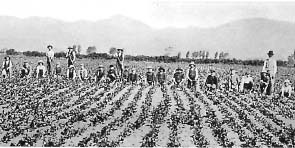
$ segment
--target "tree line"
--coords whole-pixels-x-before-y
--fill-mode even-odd
[[[214,55],[214,59],[207,58],[209,57],[209,52],[207,51],[198,51],[192,52],[192,54],[188,51],[186,54],[185,58],[181,58],[181,54],[179,53],[175,56],[151,56],[139,55],[135,56],[129,55],[125,55],[125,60],[135,61],[139,61],[162,62],[168,63],[177,62],[187,62],[194,61],[197,63],[202,63],[207,64],[212,63],[235,64],[245,65],[262,66],[264,62],[263,60],[246,60],[234,59],[236,58],[231,59],[227,58],[229,54],[225,52],[219,52],[221,53],[216,52]],[[109,53],[98,53],[96,52],[97,50],[95,46],[89,46],[86,50],[86,54],[82,54],[81,51],[81,46],[77,45],[74,45],[73,47],[77,54],[77,58],[83,59],[81,58],[103,59],[112,59],[116,58],[115,56],[116,52],[116,48],[114,47],[113,47],[109,49]],[[8,55],[17,55],[22,54],[26,56],[33,57],[42,57],[46,56],[46,52],[32,51],[19,52],[14,49],[9,49],[4,51]],[[54,56],[57,58],[62,58],[66,56],[66,52],[60,51],[62,52],[56,52]],[[287,66],[289,65],[287,61],[278,60],[277,63],[278,66]]]

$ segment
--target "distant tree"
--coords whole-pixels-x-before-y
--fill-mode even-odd
[[[177,57],[179,60],[181,57],[181,52],[178,52]]]
[[[109,50],[109,54],[114,56],[116,53],[117,49],[115,47],[111,47]]]
[[[186,56],[186,58],[189,58],[190,54],[190,51],[187,51]]]
[[[229,53],[223,53],[223,59],[226,59],[229,55]]]
[[[202,52],[202,59],[205,59],[206,55],[206,51],[204,49]]]
[[[81,45],[77,45],[77,54],[79,54],[80,56],[82,48]]]
[[[221,52],[219,55],[219,59],[223,59],[224,53],[225,52]]]
[[[40,57],[46,56],[46,53],[37,51],[27,51],[23,52],[23,55],[27,56]]]
[[[206,54],[205,58],[206,57],[207,60],[209,57],[209,51],[207,51]]]
[[[8,49],[10,50],[6,50],[6,54],[9,55],[17,55],[18,54],[16,50],[14,49]]]
[[[66,57],[66,53],[64,52],[58,52],[53,55],[58,58],[65,57]]]
[[[6,48],[4,48],[0,50],[0,53],[7,53],[5,52],[9,49]]]
[[[87,55],[93,53],[97,52],[95,51],[97,50],[95,46],[89,46],[86,51]]]
[[[218,57],[218,52],[216,52],[214,58],[215,59],[219,58]]]
[[[199,56],[199,52],[196,52],[196,51],[192,53],[192,58],[197,58]]]

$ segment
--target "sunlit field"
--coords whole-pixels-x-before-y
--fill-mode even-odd
[[[149,86],[145,84],[134,85],[121,83],[107,89],[105,85],[90,81],[84,82],[53,78],[35,79],[21,79],[17,77],[21,66],[24,61],[28,61],[33,68],[37,66],[37,61],[44,58],[13,56],[11,58],[14,65],[14,77],[9,80],[1,80],[0,99],[0,146],[122,146],[140,147],[161,146],[201,147],[205,146],[214,147],[221,146],[226,147],[235,146],[239,147],[270,146],[276,147],[294,145],[295,127],[295,101],[293,93],[289,99],[277,95],[285,79],[290,79],[293,87],[295,79],[295,72],[294,68],[279,67],[275,88],[275,94],[272,98],[258,94],[261,67],[238,65],[210,64],[197,64],[200,77],[200,90],[195,92],[183,86],[182,89],[173,89],[171,81],[174,70],[179,67],[187,69],[189,63],[166,63],[125,61],[125,65],[131,68],[136,68],[138,74],[144,76],[147,66],[152,66],[156,71],[159,66],[165,67],[168,77],[168,81],[163,88],[157,86]],[[240,77],[247,72],[253,76],[255,81],[254,90],[251,94],[247,93],[227,92],[222,87],[230,68],[237,70]],[[116,60],[76,59],[76,67],[83,63],[92,76],[100,64],[104,65],[107,71],[110,64],[115,64]],[[216,93],[207,92],[204,88],[204,82],[211,68],[217,72],[220,87]],[[67,63],[66,59],[55,59],[55,63],[60,62],[63,68],[62,72],[65,76]],[[1,56],[1,64],[4,56]]]

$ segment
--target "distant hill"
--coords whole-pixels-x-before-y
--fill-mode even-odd
[[[169,52],[173,55],[180,51],[184,55],[186,51],[203,50],[209,50],[212,57],[215,51],[224,51],[229,52],[230,56],[243,59],[265,58],[267,50],[273,49],[278,59],[286,59],[292,53],[295,48],[295,24],[293,23],[266,19],[264,18],[253,18],[234,21],[214,28],[199,28],[195,27],[181,28],[175,28],[155,29],[139,21],[122,16],[114,16],[108,19],[93,22],[87,21],[66,22],[49,18],[32,17],[24,19],[14,17],[2,16],[0,19],[0,48],[14,48],[21,51],[31,50],[46,51],[46,45],[53,44],[57,51],[65,50],[69,45],[80,44],[85,51],[87,47],[95,45],[99,52],[108,52],[110,47],[126,48],[127,54],[138,55],[162,55],[167,54],[169,48]]]

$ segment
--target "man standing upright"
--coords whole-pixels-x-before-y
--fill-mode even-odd
[[[197,87],[198,71],[194,62],[191,62],[189,65],[189,69],[188,69],[186,74],[188,84],[187,82],[187,88],[191,89],[193,87],[196,91]]]
[[[275,77],[277,72],[277,63],[276,59],[274,59],[273,55],[274,55],[273,51],[270,51],[266,54],[268,54],[268,58],[264,61],[264,65],[262,71],[267,71],[269,73],[271,81],[270,88],[268,92],[266,92],[266,95],[271,95],[274,90]]]
[[[66,57],[68,60],[68,66],[69,68],[72,64],[74,67],[74,63],[76,58],[75,51],[74,52],[73,47],[68,47],[68,51],[66,55]]]
[[[122,78],[124,69],[123,65],[124,59],[123,49],[117,49],[117,60],[116,67],[118,71],[118,75]]]
[[[54,57],[54,53],[52,49],[53,49],[53,46],[52,45],[48,45],[47,48],[48,48],[48,52],[46,53],[47,61],[47,67],[48,75],[50,76],[52,72],[52,66]]]

